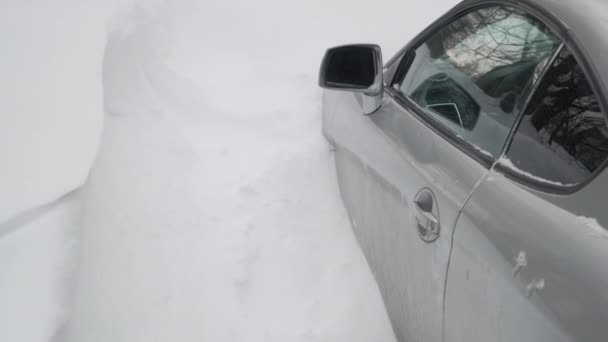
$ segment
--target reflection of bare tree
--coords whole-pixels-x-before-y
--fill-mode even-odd
[[[431,56],[434,58],[439,58],[448,50],[453,48],[468,37],[494,23],[505,19],[510,14],[506,14],[499,13],[500,7],[496,7],[488,10],[477,11],[463,17],[438,32],[429,42],[431,49]]]
[[[514,8],[500,6],[482,9],[466,15],[438,32],[428,43],[433,58],[438,58],[448,54],[461,69],[467,71],[476,78],[488,72],[497,67],[511,65],[518,62],[529,60],[539,60],[554,50],[554,41],[543,25],[533,18]]]
[[[528,115],[532,115],[531,122],[540,135],[544,143],[550,146],[558,145],[592,172],[600,166],[608,155],[608,128],[596,97],[582,70],[574,58],[569,52],[565,51],[560,54],[540,87],[545,90],[538,93],[530,104]]]

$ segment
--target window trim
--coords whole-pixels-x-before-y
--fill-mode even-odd
[[[608,164],[608,158],[602,162],[602,165],[583,181],[575,184],[566,184],[560,185],[552,183],[549,179],[547,183],[517,172],[500,164],[499,159],[493,168],[510,179],[525,186],[547,194],[560,195],[571,195],[581,190],[595,180],[599,174],[601,174]],[[567,49],[574,57],[581,68],[595,95],[597,97],[600,108],[608,125],[608,118],[603,101],[603,97],[592,80],[584,66],[585,62],[583,62],[577,54],[564,42],[557,53],[552,59],[548,67],[544,72],[538,84],[531,93],[524,106],[519,114],[508,141],[500,157],[509,159],[508,154],[513,142],[514,137],[522,122],[526,112],[532,99],[540,89],[540,85],[546,74],[555,60],[564,49]]]
[[[508,151],[512,145],[513,139],[523,120],[525,113],[534,97],[539,90],[540,87],[548,72],[551,68],[553,64],[558,57],[565,48],[565,43],[561,42],[555,52],[550,58],[545,66],[539,75],[538,80],[531,90],[522,107],[517,115],[513,125],[501,152],[501,158],[506,156]]]
[[[496,161],[494,157],[482,152],[481,149],[460,137],[454,132],[434,119],[424,111],[425,110],[408,97],[404,96],[401,92],[391,87],[385,89],[385,92],[396,102],[410,112],[413,112],[418,119],[434,132],[442,137],[458,149],[469,156],[489,170]]]
[[[405,109],[411,112],[436,133],[466,154],[489,169],[494,169],[521,185],[549,194],[562,195],[570,195],[579,191],[595,180],[608,166],[608,159],[585,181],[575,185],[549,185],[519,174],[500,165],[499,161],[506,155],[512,143],[516,130],[518,129],[532,97],[537,91],[554,60],[563,49],[567,47],[579,64],[598,99],[599,105],[608,122],[608,113],[605,109],[608,105],[604,86],[596,76],[597,71],[590,62],[586,51],[567,25],[553,13],[529,0],[493,0],[489,1],[476,0],[468,2],[463,2],[457,5],[429,26],[398,52],[396,56],[387,64],[400,63],[384,91]],[[438,31],[462,17],[477,10],[494,6],[509,6],[523,11],[545,25],[556,37],[560,44],[550,62],[542,73],[521,109],[508,136],[501,154],[498,158],[486,156],[479,148],[459,137],[453,132],[439,123],[422,110],[417,104],[395,88],[395,85],[402,82],[413,61],[415,49],[427,40]]]
[[[521,4],[512,2],[508,0],[499,0],[495,1],[489,1],[470,3],[465,2],[458,5],[441,17],[416,37],[405,47],[398,53],[400,64],[391,81],[387,83],[387,93],[403,107],[413,113],[430,128],[453,145],[488,169],[490,169],[502,156],[502,154],[497,158],[486,153],[479,147],[474,145],[461,137],[456,133],[446,127],[433,118],[408,96],[403,93],[397,88],[404,79],[414,60],[416,49],[436,33],[461,18],[471,13],[481,9],[499,6],[509,6],[523,11],[546,26],[555,36],[558,44],[562,45],[562,39],[556,32],[556,26],[550,25],[538,15]],[[501,151],[503,151],[509,140],[506,140]],[[514,126],[520,113],[514,113],[516,117]],[[511,129],[507,137],[511,136]]]

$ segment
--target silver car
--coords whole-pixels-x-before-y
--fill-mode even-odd
[[[512,0],[490,1],[473,0],[460,3],[418,36],[383,66],[380,47],[373,45],[347,45],[328,50],[322,64],[319,83],[324,88],[323,119],[325,136],[335,146],[337,171],[342,196],[354,230],[378,282],[397,338],[405,342],[468,341],[545,342],[574,341],[608,341],[608,237],[607,172],[608,147],[607,104],[608,66],[608,2],[601,0]]]

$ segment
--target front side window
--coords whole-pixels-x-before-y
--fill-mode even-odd
[[[537,181],[559,185],[577,185],[585,181],[602,166],[608,157],[608,128],[605,115],[600,106],[596,95],[577,61],[568,50],[564,49],[555,60],[531,101],[509,148],[505,162],[515,170]]]
[[[399,87],[401,92],[415,102],[433,119],[451,130],[460,137],[496,158],[500,155],[519,111],[528,97],[533,84],[561,42],[539,21],[519,10],[508,7],[498,6],[481,9],[463,16],[437,32],[415,50],[408,72]]]

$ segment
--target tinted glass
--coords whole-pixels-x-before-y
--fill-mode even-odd
[[[584,181],[602,165],[608,156],[608,128],[605,115],[601,110],[598,100],[580,66],[569,51],[564,50],[554,62],[527,109],[507,155],[518,171],[523,171],[538,180],[569,185],[579,184]]]
[[[411,65],[399,89],[423,108],[432,117],[464,139],[495,157],[499,156],[517,116],[518,110],[527,99],[532,86],[559,44],[557,40],[542,23],[520,11],[509,7],[489,7],[470,13],[441,29],[417,49]]]

